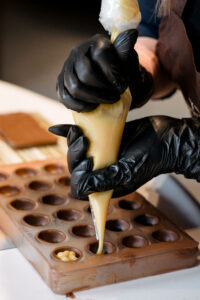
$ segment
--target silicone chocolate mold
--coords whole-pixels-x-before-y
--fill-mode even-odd
[[[113,199],[112,198],[107,219],[103,251],[103,255],[97,256],[98,243],[95,236],[95,231],[88,202],[74,199],[70,192],[70,177],[66,167],[65,159],[53,159],[46,161],[41,161],[16,165],[6,165],[0,167],[0,226],[10,237],[19,249],[55,293],[67,293],[82,289],[128,280],[194,266],[197,261],[197,243],[172,223],[138,193],[133,193],[124,197]],[[63,262],[57,258],[57,253],[67,251],[73,251],[78,259],[72,262]]]

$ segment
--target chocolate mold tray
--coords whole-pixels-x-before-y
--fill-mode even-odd
[[[96,256],[97,244],[90,208],[88,201],[77,200],[72,198],[70,191],[70,179],[66,164],[64,159],[50,159],[52,160],[2,166],[0,168],[0,226],[10,237],[22,253],[38,272],[54,292],[62,294],[103,285],[166,272],[193,266],[197,263],[197,248],[198,244],[166,218],[163,214],[144,199],[142,195],[135,193],[119,198],[111,200],[106,226],[104,248],[104,255]],[[73,262],[61,262],[56,257],[57,252],[71,249],[76,252],[77,260]]]

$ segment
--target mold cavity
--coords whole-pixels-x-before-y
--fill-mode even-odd
[[[37,238],[42,241],[44,241],[50,243],[59,243],[64,241],[66,237],[64,233],[61,231],[59,231],[54,229],[50,229],[48,230],[44,230],[38,233]]]
[[[53,205],[60,205],[64,204],[66,200],[65,198],[55,194],[48,194],[50,195],[46,195],[41,198],[41,200],[44,204]]]
[[[48,182],[42,181],[31,181],[33,182],[29,183],[29,188],[36,191],[48,191],[46,190],[50,189],[50,184]]]
[[[121,220],[115,219],[117,220],[110,220],[106,222],[106,229],[111,230],[109,231],[114,231],[118,232],[127,230],[129,229],[129,225],[126,221],[122,220]]]
[[[142,248],[148,245],[148,241],[143,237],[139,235],[130,235],[132,236],[128,236],[123,239],[122,242],[123,245],[129,248]]]
[[[57,218],[62,219],[60,220],[71,221],[78,220],[81,216],[81,212],[77,210],[73,209],[62,209],[64,210],[59,210],[56,214]]]
[[[44,167],[44,168],[46,172],[53,174],[60,174],[64,172],[65,171],[64,167],[60,166],[62,165],[53,164],[49,164]]]
[[[32,226],[45,226],[49,224],[50,220],[50,218],[48,216],[40,214],[30,214],[26,216],[23,219],[24,222]]]
[[[56,180],[56,183],[62,186],[69,186],[70,184],[70,178],[66,176],[64,176],[60,177],[60,178]]]
[[[134,201],[123,199],[119,201],[119,207],[126,210],[135,210],[141,207],[141,203],[137,201]]]
[[[1,182],[5,181],[8,177],[6,174],[2,173],[0,173],[0,182]]]
[[[88,213],[91,214],[91,209],[90,205],[85,208]]]
[[[32,177],[36,175],[37,174],[35,170],[30,168],[20,168],[16,170],[15,173],[19,176],[25,178]]]
[[[12,196],[18,194],[20,192],[19,188],[15,187],[17,186],[6,185],[5,186],[1,186],[0,189],[0,194],[3,194],[5,196]]]
[[[57,261],[61,261],[61,260],[57,258],[57,254],[60,252],[68,251],[72,251],[75,252],[77,258],[78,259],[73,262],[76,262],[81,259],[82,255],[81,251],[79,249],[72,247],[59,247],[61,248],[57,248],[52,251],[52,255],[54,259],[55,258]]]
[[[138,223],[145,226],[153,226],[159,223],[159,220],[157,216],[155,216],[148,214],[143,214],[138,216],[133,220]]]
[[[103,247],[103,254],[110,254],[115,252],[116,250],[115,246],[109,242],[104,242]],[[98,246],[98,242],[94,242],[94,243],[89,244],[88,248],[90,252],[94,253],[95,255],[97,252]]]
[[[95,230],[93,226],[89,225],[80,225],[78,226],[74,226],[72,229],[73,234],[74,234],[81,237],[91,237],[95,236]]]
[[[159,230],[156,230],[158,231],[153,232],[152,236],[157,240],[163,242],[173,242],[177,240],[178,240],[178,236],[177,233],[171,230],[163,229]]]
[[[11,200],[10,205],[11,207],[18,210],[25,210],[23,211],[31,210],[35,207],[35,203],[33,201],[26,199],[16,199],[12,201]]]

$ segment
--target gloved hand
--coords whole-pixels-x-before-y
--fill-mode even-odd
[[[114,189],[114,196],[121,196],[129,193],[135,190],[154,177],[160,174],[174,172],[178,174],[182,174],[186,177],[195,179],[200,182],[200,124],[198,120],[186,119],[176,119],[164,116],[153,116],[126,123],[121,145],[119,156],[117,162],[103,169],[92,171],[93,166],[93,162],[92,158],[86,158],[89,143],[86,137],[84,137],[79,127],[74,125],[59,125],[51,127],[50,131],[58,135],[67,137],[68,144],[69,148],[68,153],[68,161],[69,169],[72,174],[71,179],[71,188],[73,197],[81,199],[91,193],[104,191]]]
[[[101,103],[111,104],[118,101],[121,95],[129,85],[133,99],[133,103],[132,107],[138,107],[143,105],[149,99],[153,92],[153,80],[151,74],[146,71],[139,63],[137,52],[133,48],[137,39],[137,30],[128,30],[118,35],[113,45],[108,36],[102,35],[96,35],[86,42],[75,48],[73,48],[69,57],[64,64],[62,71],[58,77],[57,86],[57,90],[59,97],[67,108],[80,112],[84,112],[93,110]]]

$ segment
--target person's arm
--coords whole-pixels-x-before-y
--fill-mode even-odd
[[[152,74],[154,85],[154,91],[152,97],[154,99],[160,98],[164,97],[172,92],[177,86],[170,78],[170,77],[162,67],[160,64],[159,59],[156,53],[157,39],[151,37],[139,36],[137,42],[135,46],[135,50],[137,51],[139,59],[140,64],[149,72]]]
[[[170,77],[161,65],[159,59],[156,52],[157,44],[159,36],[159,27],[161,19],[157,14],[156,4],[157,6],[157,0],[138,0],[142,17],[141,22],[138,27],[139,36],[136,44],[135,49],[138,54],[140,64],[152,75],[153,79],[154,87],[154,91],[152,97],[150,97],[154,99],[166,97],[172,93],[176,89],[177,85],[170,79]]]

